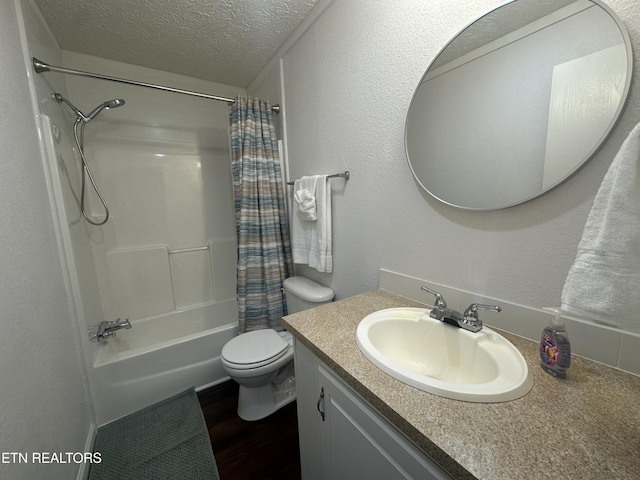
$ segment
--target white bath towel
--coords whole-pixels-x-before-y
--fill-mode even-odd
[[[585,319],[640,333],[640,124],[638,124],[626,139],[612,163],[600,187],[587,220],[578,249],[576,259],[568,274],[562,293],[561,306],[564,311]]]
[[[310,221],[317,221],[317,210],[315,192],[318,179],[318,176],[304,176],[294,182],[294,199],[297,205],[299,214],[303,220]]]
[[[292,209],[292,232],[291,237],[293,261],[298,264],[306,264],[320,272],[327,273],[332,272],[332,234],[331,227],[332,223],[331,206],[331,186],[327,179],[327,175],[318,175],[316,179],[315,196],[317,221],[307,221],[299,208]],[[298,179],[294,183],[294,191],[300,190],[300,183]]]

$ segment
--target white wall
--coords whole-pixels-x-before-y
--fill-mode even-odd
[[[640,120],[640,98],[637,67],[628,105],[617,128],[596,156],[574,177],[553,191],[526,204],[495,212],[467,212],[444,206],[421,191],[412,177],[404,155],[404,122],[412,94],[426,67],[447,41],[472,20],[500,1],[465,0],[456,2],[434,0],[396,1],[337,0],[319,3],[325,10],[293,44],[281,51],[284,67],[284,93],[287,148],[291,179],[306,174],[333,173],[350,169],[351,181],[333,180],[334,273],[322,275],[306,267],[298,267],[298,271],[334,288],[339,299],[378,287],[378,270],[382,268],[534,308],[559,305],[562,286],[573,260],[593,198],[611,161],[631,128]],[[640,49],[640,15],[633,0],[611,0],[606,3],[622,18],[634,44],[636,66]]]
[[[28,454],[29,464],[0,464],[0,477],[4,479],[29,479],[38,478],[63,479],[74,478],[80,467],[76,464],[38,464],[30,461],[32,452],[82,452],[91,426],[90,409],[85,400],[81,355],[59,255],[28,84],[28,72],[23,55],[26,37],[21,38],[22,21],[19,2],[0,2],[0,95],[2,107],[0,114],[0,201],[2,208],[0,219],[0,243],[4,251],[0,259],[0,303],[2,307],[0,345],[0,452],[20,452]],[[27,4],[25,15],[27,24],[35,19]],[[28,40],[35,43],[43,39],[36,34]]]

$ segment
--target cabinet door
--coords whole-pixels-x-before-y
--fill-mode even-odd
[[[295,344],[294,359],[296,382],[297,408],[299,439],[301,462],[301,474],[303,480],[319,480],[323,478],[322,471],[322,452],[320,424],[321,420],[320,414],[317,409],[317,405],[319,393],[318,382],[318,369],[321,362],[312,352],[296,339]]]
[[[323,390],[324,394],[321,404],[324,414],[324,421],[320,421],[322,444],[323,478],[336,480],[353,479],[378,479],[382,480],[403,479],[438,480],[450,480],[450,477],[365,402],[352,390],[321,364],[319,368],[319,391]]]

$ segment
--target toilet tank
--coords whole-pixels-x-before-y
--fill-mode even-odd
[[[327,287],[305,277],[299,276],[292,276],[284,280],[283,287],[285,294],[288,314],[295,313],[327,303],[331,302],[335,295],[333,290]]]

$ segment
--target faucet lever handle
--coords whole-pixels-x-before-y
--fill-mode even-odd
[[[502,310],[500,306],[496,305],[487,305],[481,304],[473,303],[464,311],[464,319],[467,320],[472,320],[470,319],[478,320],[478,310],[494,311],[499,312]]]
[[[119,318],[118,318],[115,323],[116,326],[120,326],[122,328],[129,329],[132,327],[128,318],[123,320],[122,320]]]
[[[421,290],[431,294],[435,296],[436,298],[435,307],[443,308],[447,308],[447,305],[444,299],[441,294],[425,286],[421,286]]]
[[[463,328],[471,331],[475,333],[479,331],[483,328],[483,323],[478,317],[478,310],[486,310],[500,312],[502,307],[495,305],[487,305],[472,303],[465,311],[463,316],[463,320],[458,324]]]

